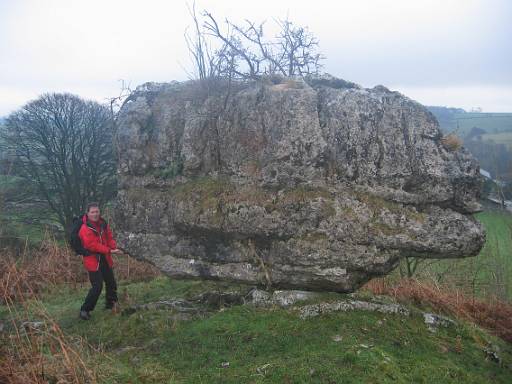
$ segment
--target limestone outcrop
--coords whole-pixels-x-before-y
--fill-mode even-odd
[[[483,228],[470,214],[479,210],[478,195],[481,182],[478,165],[464,148],[444,138],[433,115],[419,103],[379,85],[369,90],[329,75],[302,80],[284,79],[243,84],[186,82],[161,84],[149,83],[138,88],[125,103],[120,113],[117,137],[119,186],[115,222],[120,245],[135,257],[147,260],[170,276],[223,279],[289,289],[353,291],[373,277],[390,273],[401,257],[452,258],[471,256],[479,253],[485,238]]]

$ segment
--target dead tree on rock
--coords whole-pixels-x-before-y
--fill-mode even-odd
[[[241,24],[236,24],[226,19],[222,24],[210,13],[204,10],[199,17],[193,7],[189,10],[194,24],[193,34],[185,32],[185,39],[192,58],[194,70],[191,77],[202,80],[210,78],[225,78],[243,80],[257,80],[266,76],[301,77],[318,73],[322,66],[320,61],[324,58],[318,51],[318,41],[309,31],[307,27],[297,26],[288,19],[280,20],[274,20],[279,32],[272,38],[268,39],[265,34],[263,22],[259,24],[248,20]]]

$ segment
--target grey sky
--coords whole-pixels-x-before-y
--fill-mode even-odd
[[[307,25],[320,41],[320,49],[326,57],[324,70],[336,76],[370,87],[380,84],[399,91],[424,104],[453,106],[466,108],[479,107],[488,112],[512,112],[512,2],[505,0],[404,0],[286,1],[196,0],[196,9],[207,9],[220,19],[227,17],[237,22],[247,18],[256,21],[287,16],[298,24]],[[119,93],[119,78],[130,82],[132,88],[147,81],[185,80],[187,76],[183,68],[191,65],[182,33],[191,22],[185,1],[155,0],[137,1],[11,0],[0,0],[0,116],[5,115],[44,92],[65,91],[101,101]]]

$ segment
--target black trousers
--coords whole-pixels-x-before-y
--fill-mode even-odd
[[[98,271],[88,272],[90,281],[92,286],[87,295],[84,303],[80,309],[84,311],[92,311],[95,307],[102,290],[104,280],[106,287],[105,303],[107,308],[112,307],[113,303],[118,301],[117,292],[117,286],[112,268],[109,267],[104,255],[100,255],[100,263]]]

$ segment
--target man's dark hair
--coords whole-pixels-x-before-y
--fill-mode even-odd
[[[99,208],[99,203],[97,202],[92,202],[88,203],[86,208],[86,212],[89,212],[91,208],[95,207]]]

